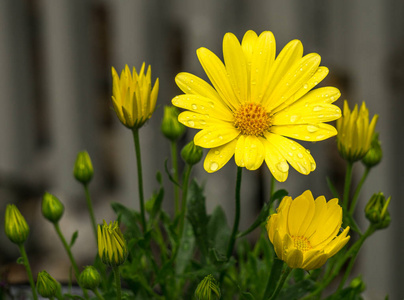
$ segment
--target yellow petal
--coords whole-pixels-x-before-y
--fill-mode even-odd
[[[214,148],[209,151],[204,161],[204,169],[209,173],[215,172],[221,169],[230,159],[234,154],[237,141],[236,138],[228,143],[219,147]]]
[[[272,126],[270,129],[272,133],[283,136],[305,141],[314,141],[312,142],[324,140],[330,137],[337,135],[337,130],[332,126],[328,124],[320,123],[319,124],[297,125],[290,125]]]
[[[233,122],[234,118],[230,110],[219,102],[210,99],[199,95],[192,95],[186,94],[177,96],[172,99],[172,103],[174,106],[202,114],[218,119],[226,121]]]
[[[279,152],[281,152],[286,160],[290,163],[289,164],[299,172],[306,175],[310,173],[312,168],[310,159],[311,155],[306,149],[296,142],[279,135],[270,133],[268,133],[265,135],[268,141],[275,145]]]
[[[303,252],[297,249],[290,249],[292,250],[288,251],[286,256],[285,261],[290,268],[302,268],[303,260]]]
[[[278,224],[279,218],[278,214],[274,214],[269,217],[269,218],[266,225],[266,229],[268,234],[269,240],[270,238],[271,243],[274,243],[274,238],[275,232],[278,227]]]
[[[274,37],[272,33],[273,32],[265,31],[259,37],[255,46],[253,53],[251,65],[251,101],[261,103],[263,97],[269,85],[271,79],[269,74],[275,58],[276,45]]]
[[[288,176],[289,165],[284,157],[278,149],[273,143],[266,139],[262,139],[263,144],[265,148],[265,161],[270,171],[276,180],[280,182],[284,182]]]
[[[206,148],[212,148],[221,146],[231,141],[236,138],[240,134],[238,130],[234,128],[234,126],[226,124],[227,123],[222,123],[222,124],[209,127],[202,130],[197,133],[194,137],[194,144]]]
[[[304,235],[312,220],[314,215],[315,209],[315,205],[313,197],[310,191],[308,190],[301,195],[295,198],[292,202],[289,210],[288,221],[289,234],[292,236],[304,236]]]
[[[254,31],[250,30],[248,30],[245,34],[242,41],[241,46],[243,51],[246,58],[247,63],[251,63],[253,50],[258,37],[256,33]]]
[[[181,113],[178,117],[178,121],[185,125],[185,126],[196,129],[202,129],[207,128],[215,124],[219,124],[224,122],[213,118],[211,118],[207,115],[204,115],[197,113],[189,111],[186,111]]]
[[[216,91],[212,86],[202,79],[192,74],[184,72],[180,72],[175,78],[175,81],[178,86],[184,93],[189,94],[199,95],[209,99],[214,102],[218,102],[224,105],[225,104]]]
[[[315,259],[319,256],[325,253],[321,250],[314,249],[316,250],[311,249],[313,250],[308,250],[308,251],[304,253],[302,267],[303,269]]]
[[[238,99],[239,103],[243,103],[248,100],[247,95],[247,65],[243,51],[239,42],[235,35],[231,33],[226,33],[223,40],[223,54],[226,68],[234,93]]]
[[[321,60],[320,55],[312,53],[305,56],[292,66],[279,82],[277,86],[275,86],[272,92],[265,100],[265,105],[274,109],[280,105],[307,83],[307,82],[313,75],[317,70]]]
[[[308,264],[303,267],[306,270],[312,270],[317,269],[324,265],[326,262],[328,258],[328,255],[324,254],[322,254],[320,255],[315,257],[307,263]]]
[[[324,249],[325,253],[328,254],[329,257],[331,257],[336,254],[339,250],[343,248],[349,240],[351,236],[347,236],[347,234],[350,228],[349,229],[349,225],[342,233],[328,244]]]
[[[316,232],[311,236],[310,241],[313,247],[320,247],[325,244],[332,240],[336,235],[342,223],[342,209],[337,202],[330,200],[327,204],[327,211],[323,212],[318,221],[321,226],[317,227]]]
[[[309,227],[306,232],[305,237],[309,239],[316,231],[319,226],[322,226],[319,221],[320,221],[320,217],[326,212],[327,208],[326,200],[324,196],[319,196],[315,201],[315,212],[313,218]]]
[[[252,136],[245,136],[241,135],[238,140],[235,151],[235,160],[237,165],[241,167],[245,167],[249,170],[255,170],[259,168],[262,164],[264,159],[264,147],[262,143],[258,137]]]
[[[210,80],[213,85],[220,96],[230,109],[234,111],[238,108],[239,104],[233,90],[230,82],[228,78],[226,69],[221,61],[214,53],[207,49],[202,47],[197,50],[197,55],[201,64]]]
[[[283,255],[283,236],[280,235],[279,230],[275,230],[274,241],[273,243],[275,252],[276,253],[278,258],[284,260]]]

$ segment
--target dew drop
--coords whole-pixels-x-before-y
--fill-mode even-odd
[[[299,158],[303,158],[303,154],[302,153],[298,153],[297,155]]]
[[[300,71],[303,71],[303,68],[300,68]]]
[[[308,88],[308,84],[305,84],[304,87],[304,89],[307,89]]]
[[[217,137],[221,140],[223,140],[223,136],[219,136]]]
[[[200,108],[203,110],[205,109],[205,108],[202,104]]]
[[[192,104],[191,107],[192,109],[196,110],[197,109],[197,105],[196,104]]]
[[[332,96],[330,97],[331,101],[334,101],[336,99],[334,98],[336,97]]]
[[[311,163],[310,165],[311,167],[311,171],[314,171],[316,168],[316,164],[315,163]]]
[[[306,151],[309,155],[310,154],[310,150],[308,149],[306,149]]]
[[[292,154],[294,153],[290,152],[287,154],[292,157],[294,155]]]
[[[289,167],[289,165],[284,161],[282,161],[276,165],[277,168],[280,172],[285,173],[288,171]]]
[[[308,124],[307,129],[310,133],[314,133],[315,132],[318,130],[318,127],[313,125],[309,125]]]
[[[219,155],[220,152],[219,151],[215,151],[214,153],[215,155]]]
[[[315,83],[314,81],[314,85],[317,85],[318,84],[317,80]]]
[[[307,174],[307,169],[299,162],[297,162],[297,164],[299,168],[301,173],[303,174]]]
[[[317,140],[321,140],[325,138],[325,135],[318,135],[316,138]]]
[[[320,111],[324,109],[322,106],[315,106],[313,109],[313,111],[318,112],[316,111]]]
[[[189,90],[187,91],[191,91],[192,90],[191,87],[186,88]]]
[[[219,166],[218,163],[214,162],[212,162],[210,166],[210,170],[212,171],[216,171],[217,170]]]
[[[191,127],[194,127],[195,125],[194,121],[188,121],[188,125]]]
[[[192,79],[189,81],[192,83],[195,81]]]
[[[295,122],[297,120],[298,116],[294,115],[293,114],[290,118],[290,122]]]

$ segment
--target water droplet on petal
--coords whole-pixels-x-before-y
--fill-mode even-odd
[[[196,110],[197,109],[197,105],[196,104],[192,104],[191,107],[192,109]]]
[[[292,115],[290,118],[290,122],[295,122],[297,120],[298,116],[296,115]]]
[[[306,84],[303,86],[305,90],[306,89],[308,88],[308,84]]]
[[[217,155],[221,152],[218,151],[215,151],[214,154]]]
[[[188,121],[188,125],[191,127],[194,127],[195,125],[194,121]]]
[[[322,106],[315,106],[313,109],[313,111],[318,112],[316,111],[320,111],[324,109]]]
[[[325,135],[318,135],[316,138],[317,140],[321,140],[325,138]]]
[[[316,164],[315,163],[311,163],[310,167],[311,165],[311,171],[314,171],[316,168]]]
[[[192,83],[195,81],[192,79],[189,81]]]
[[[223,140],[223,136],[219,136],[217,137],[221,140]]]
[[[318,127],[313,125],[309,125],[308,124],[307,129],[310,133],[314,133],[315,132],[318,130]]]
[[[203,111],[205,108],[202,104],[200,107]]]
[[[279,171],[283,173],[286,173],[288,171],[289,167],[289,165],[284,161],[280,161],[282,162],[279,162],[276,166]]]
[[[310,154],[310,150],[309,149],[305,149],[308,154]]]
[[[307,169],[299,162],[297,162],[297,166],[298,166],[300,170],[298,170],[299,172],[303,174],[307,174]]]
[[[212,162],[210,166],[210,170],[212,171],[216,171],[217,170],[219,166],[218,163],[214,162]]]
[[[299,152],[297,155],[299,158],[303,158],[303,154]]]
[[[294,155],[292,154],[294,153],[290,152],[287,154],[292,157]]]

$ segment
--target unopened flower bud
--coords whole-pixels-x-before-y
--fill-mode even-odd
[[[99,255],[104,264],[111,266],[116,266],[120,265],[124,263],[128,254],[126,242],[120,229],[117,221],[112,222],[108,225],[105,221],[102,226],[98,225],[98,247]]]
[[[390,215],[387,209],[391,199],[391,196],[386,200],[384,194],[380,192],[373,195],[369,201],[365,208],[365,213],[366,217],[371,223],[375,225],[377,229],[383,229],[389,226],[391,219]]]
[[[203,151],[201,147],[195,145],[193,141],[192,141],[185,145],[181,152],[181,156],[186,163],[190,165],[194,165],[200,161],[203,155]]]
[[[78,153],[74,167],[74,176],[77,180],[83,184],[88,184],[91,180],[93,176],[94,173],[92,163],[89,155],[86,151],[82,151]]]
[[[81,273],[79,277],[80,286],[86,289],[92,290],[96,289],[99,285],[101,281],[101,277],[97,269],[92,266],[87,266]]]
[[[366,288],[366,286],[361,277],[362,276],[357,276],[359,277],[354,278],[351,282],[349,286],[353,288],[359,293],[363,292]]]
[[[19,245],[24,243],[28,236],[29,232],[29,228],[27,223],[25,219],[21,214],[17,207],[13,204],[9,204],[6,208],[5,217],[5,232],[8,238],[14,243]]]
[[[42,271],[38,273],[36,286],[38,292],[42,297],[49,298],[55,297],[60,287],[59,283],[51,276],[45,271]]]
[[[42,199],[42,213],[44,217],[48,220],[53,223],[57,223],[60,219],[62,216],[64,212],[64,206],[57,197],[47,192],[46,191]]]
[[[185,130],[185,126],[178,121],[179,110],[175,107],[171,106],[165,106],[164,109],[164,114],[163,119],[161,125],[161,130],[165,137],[171,141],[175,141],[177,140],[184,134]]]
[[[196,299],[201,300],[207,300],[220,299],[221,295],[219,286],[217,282],[214,277],[210,274],[205,277],[198,285],[195,291],[195,295]]]
[[[378,138],[379,134],[375,133],[372,138],[372,140],[371,145],[369,150],[366,154],[362,159],[362,163],[368,168],[371,168],[377,165],[381,160],[383,155],[381,146],[380,142]]]

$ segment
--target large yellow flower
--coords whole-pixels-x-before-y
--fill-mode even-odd
[[[235,153],[236,165],[252,170],[259,168],[264,160],[271,172],[278,181],[286,181],[290,165],[302,174],[308,174],[315,169],[316,165],[308,150],[286,137],[307,141],[320,141],[338,134],[333,126],[322,123],[338,119],[341,115],[340,109],[332,104],[340,95],[339,90],[333,87],[325,87],[310,91],[315,86],[329,73],[327,67],[319,67],[321,58],[318,54],[312,53],[302,57],[303,47],[299,40],[290,41],[275,59],[275,40],[272,32],[264,32],[258,37],[254,31],[247,31],[240,46],[238,39],[231,33],[224,35],[223,46],[224,65],[216,55],[206,48],[198,48],[197,53],[200,62],[211,82],[213,87],[203,80],[189,73],[179,73],[176,78],[176,83],[185,94],[175,97],[171,102],[176,106],[186,109],[179,117],[179,121],[190,128],[201,129],[194,137],[195,144],[205,148],[211,148],[205,159],[204,167],[207,172],[215,172],[224,166]]]
[[[132,74],[127,64],[124,70],[122,70],[120,77],[114,68],[112,66],[113,89],[112,101],[114,109],[118,117],[122,124],[131,129],[135,129],[139,128],[151,117],[154,112],[159,89],[159,81],[158,77],[152,89],[151,82],[151,67],[149,66],[145,75],[145,63],[143,63],[139,75],[134,67]]]
[[[348,241],[350,237],[348,235],[349,227],[337,236],[342,224],[342,209],[338,204],[338,199],[333,199],[327,202],[323,195],[314,200],[312,193],[308,190],[298,197],[293,200],[288,196],[283,199],[276,213],[270,216],[266,226],[269,238],[273,245],[278,258],[284,261],[292,268],[299,268],[307,270],[312,270],[321,267],[328,259],[339,251]]]
[[[349,161],[354,162],[359,160],[365,156],[371,147],[371,143],[375,128],[378,119],[378,115],[374,115],[371,121],[369,123],[369,112],[364,101],[358,111],[358,105],[355,105],[354,109],[351,111],[346,100],[344,102],[343,117],[338,120],[336,124],[338,131],[337,140],[338,150],[342,157]]]

